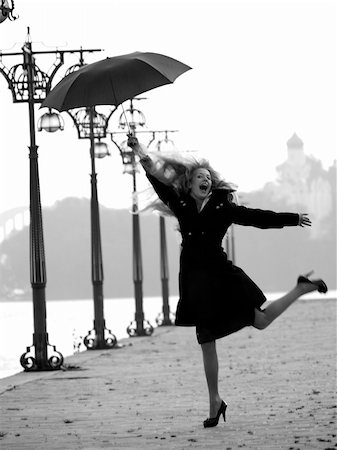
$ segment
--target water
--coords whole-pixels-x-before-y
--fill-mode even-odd
[[[22,371],[23,369],[19,361],[21,356],[32,343],[34,327],[33,322],[33,307],[31,301],[0,301],[0,379]],[[93,319],[94,311],[92,298],[82,300],[69,300],[47,301],[47,330],[50,344],[55,345],[57,350],[65,357],[74,354],[74,343],[81,343],[83,339],[93,327]],[[128,337],[126,329],[135,316],[135,300],[130,298],[104,300],[104,314],[106,326],[119,340]],[[154,328],[156,325],[155,319],[162,310],[162,299],[158,297],[150,297],[143,300],[143,306],[145,318]],[[170,297],[170,310],[175,311],[178,297]],[[78,350],[82,351],[87,349],[82,343]]]
[[[0,379],[22,371],[23,369],[20,364],[20,356],[25,352],[27,347],[32,345],[33,329],[33,307],[31,301],[0,301]],[[49,337],[49,343],[56,346],[56,350],[60,352],[65,357],[74,354],[74,343],[81,343],[83,339],[93,327],[93,300],[88,298],[83,300],[69,300],[47,301],[47,329]],[[118,340],[128,337],[126,329],[130,322],[134,320],[135,308],[135,300],[130,298],[122,299],[105,299],[104,306],[104,314],[107,328],[111,330]],[[158,297],[146,297],[143,302],[143,307],[145,317],[155,328],[156,324],[155,319],[162,310],[162,299]],[[175,311],[178,298],[174,296],[170,298],[171,311]],[[267,294],[267,299],[272,301],[281,296],[280,292]],[[311,299],[324,298],[315,293],[305,295],[303,299]],[[336,291],[329,291],[327,298],[336,298]],[[85,348],[82,342],[79,350],[84,352]]]

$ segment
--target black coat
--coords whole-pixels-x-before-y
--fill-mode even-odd
[[[204,327],[219,330],[216,334],[220,337],[231,333],[247,325],[251,325],[254,320],[254,309],[259,308],[266,300],[265,296],[255,283],[240,268],[233,265],[222,248],[222,241],[231,224],[257,227],[264,229],[298,225],[300,215],[292,213],[278,213],[271,211],[249,208],[237,205],[231,201],[231,195],[225,189],[214,189],[204,208],[199,212],[195,200],[188,194],[179,195],[173,187],[164,184],[148,173],[148,178],[159,197],[171,210],[178,220],[182,237],[179,279],[179,299],[176,315],[176,325]]]

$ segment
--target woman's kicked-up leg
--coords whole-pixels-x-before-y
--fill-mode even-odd
[[[299,283],[285,295],[269,304],[266,308],[262,311],[255,309],[255,318],[253,326],[258,329],[264,329],[269,325],[289,307],[293,303],[300,297],[305,294],[317,290],[317,285],[308,283]]]

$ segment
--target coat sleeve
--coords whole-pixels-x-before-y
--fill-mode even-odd
[[[175,189],[171,186],[166,184],[161,181],[154,175],[155,171],[152,161],[149,157],[141,159],[141,163],[146,173],[147,177],[155,191],[161,201],[165,204],[175,213],[180,201],[178,194]]]
[[[299,215],[295,213],[282,212],[278,213],[273,211],[249,208],[231,203],[229,206],[231,222],[236,224],[248,226],[252,226],[263,229],[274,228],[282,228],[286,226],[297,226],[299,223]]]

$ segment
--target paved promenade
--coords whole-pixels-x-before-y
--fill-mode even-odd
[[[227,423],[222,422],[214,429],[204,429],[201,422],[208,416],[208,398],[202,367],[201,351],[195,339],[193,328],[164,327],[156,329],[152,337],[126,339],[122,349],[88,351],[66,358],[64,370],[34,373],[22,373],[0,380],[0,450],[17,449],[47,450],[140,449],[154,450],[217,449],[247,449],[284,450],[337,449],[336,426],[336,301],[319,299],[319,301],[299,301],[265,331],[247,328],[218,342],[221,394],[228,404]]]

